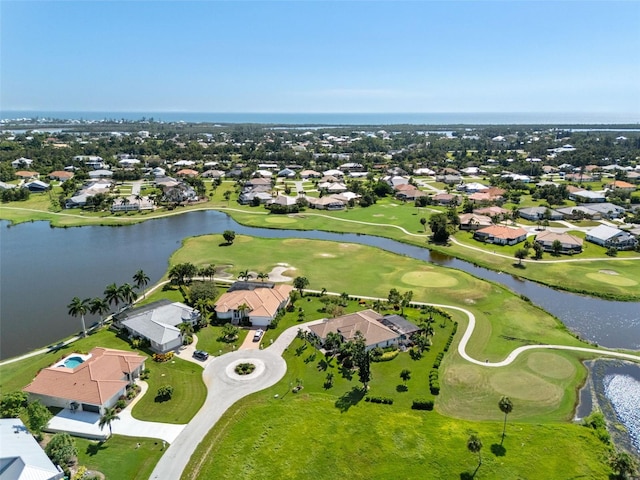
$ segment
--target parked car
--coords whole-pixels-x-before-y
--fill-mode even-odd
[[[255,333],[253,339],[254,342],[260,341],[260,340],[264,333],[264,330],[260,329],[258,329]]]
[[[199,360],[204,361],[208,359],[209,358],[209,354],[207,352],[199,350],[195,350],[193,354],[193,357]]]

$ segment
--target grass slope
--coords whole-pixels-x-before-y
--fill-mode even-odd
[[[149,478],[155,465],[163,454],[162,441],[148,438],[128,437],[114,435],[106,442],[101,443],[80,438],[75,438],[76,445],[78,450],[78,464],[86,466],[89,470],[97,470],[103,473],[107,480],[125,479],[130,480],[145,480]],[[139,442],[140,447],[136,448]]]
[[[409,409],[409,399],[428,397],[419,378],[427,358],[414,363],[412,379],[407,382],[408,392],[385,391],[381,385],[401,383],[397,373],[410,361],[407,354],[384,364],[373,364],[372,395],[390,395],[396,400],[392,406],[362,402],[360,390],[350,390],[358,386],[356,378],[351,381],[337,375],[334,387],[326,391],[318,384],[325,372],[317,366],[318,360],[308,361],[311,347],[297,355],[303,343],[297,339],[285,355],[289,368],[286,377],[272,388],[243,399],[231,408],[200,444],[183,475],[182,479],[211,478],[317,478],[322,479],[345,478],[381,479],[390,478],[469,478],[477,464],[477,457],[466,450],[466,441],[470,433],[476,432],[483,441],[483,464],[478,473],[479,478],[606,478],[609,472],[605,464],[606,449],[587,428],[575,425],[508,422],[504,448],[500,448],[502,421],[472,422],[448,418],[437,412],[419,412]],[[303,393],[288,393],[290,384],[296,377],[304,380]],[[491,408],[499,414],[496,400]],[[521,407],[516,400],[514,413]],[[566,461],[569,457],[580,461]]]

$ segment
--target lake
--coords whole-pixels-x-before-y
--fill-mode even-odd
[[[426,249],[375,236],[308,231],[296,231],[254,228],[240,225],[224,213],[212,210],[188,213],[121,227],[99,227],[51,228],[48,222],[33,222],[11,226],[7,221],[0,221],[0,358],[8,358],[51,343],[80,330],[80,320],[68,316],[66,306],[74,296],[85,298],[101,296],[106,284],[132,282],[131,276],[139,269],[143,269],[155,284],[167,270],[169,257],[186,237],[232,230],[239,234],[275,238],[306,238],[365,244],[415,258],[466,271],[476,276],[500,283],[527,297],[556,316],[582,337],[607,347],[640,349],[640,302],[617,302],[560,292],[541,285],[489,270]],[[96,320],[88,316],[87,324]]]

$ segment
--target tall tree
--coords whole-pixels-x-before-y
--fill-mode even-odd
[[[503,396],[500,400],[498,405],[500,409],[504,414],[504,420],[502,437],[501,444],[502,445],[505,436],[506,430],[507,415],[513,410],[513,404],[509,397]]]
[[[474,477],[482,463],[481,452],[482,446],[482,442],[476,434],[471,434],[467,441],[467,446],[468,450],[472,453],[477,453],[478,455],[479,462],[477,467],[473,474]]]
[[[129,283],[125,283],[119,287],[120,296],[124,302],[130,305],[136,300],[138,296],[133,288]]]
[[[89,310],[90,300],[88,299],[81,300],[79,297],[74,297],[69,305],[67,305],[69,315],[75,317],[80,316],[82,324],[83,334],[86,338],[87,335],[85,322],[84,316]]]
[[[136,288],[140,289],[141,287],[143,290],[143,298],[146,298],[146,286],[150,280],[149,276],[141,269],[134,274],[133,279],[135,283]]]
[[[121,418],[117,414],[116,410],[112,407],[113,408],[106,408],[104,414],[100,418],[99,423],[99,427],[101,431],[106,425],[109,429],[109,436],[112,436],[112,422]]]
[[[109,312],[109,305],[105,299],[97,297],[90,300],[89,308],[89,312],[93,315],[100,315],[100,326],[103,322],[103,315]]]
[[[404,315],[404,308],[410,305],[410,303],[413,297],[413,291],[409,290],[402,295],[401,302],[401,314]]]
[[[522,265],[522,260],[527,257],[528,253],[528,250],[523,248],[519,248],[515,253],[515,256],[519,261],[518,265]]]
[[[306,277],[302,276],[301,276],[294,278],[293,284],[294,288],[296,288],[299,292],[302,297],[303,295],[303,290],[309,285],[309,281]]]
[[[226,243],[229,245],[233,244],[233,242],[235,239],[235,232],[231,230],[225,230],[223,233],[223,237]]]
[[[437,213],[430,216],[429,221],[429,226],[432,232],[432,241],[439,243],[444,243],[448,241],[450,233],[447,214],[443,213]]]
[[[107,285],[103,293],[105,300],[109,305],[114,304],[116,312],[118,311],[118,304],[122,301],[121,292],[117,285],[114,283]]]
[[[421,225],[422,225],[425,232],[426,232],[427,219],[425,217],[421,217],[420,220]]]

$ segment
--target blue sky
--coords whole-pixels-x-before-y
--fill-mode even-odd
[[[606,112],[640,114],[640,2],[636,1],[432,1],[195,1],[0,1],[0,108],[4,110],[246,112]]]

